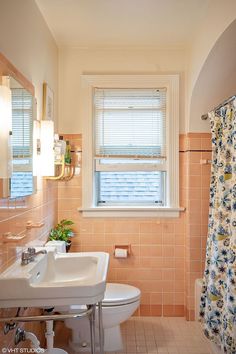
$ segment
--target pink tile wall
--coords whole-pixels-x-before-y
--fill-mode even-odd
[[[2,270],[18,256],[22,248],[31,241],[38,240],[45,241],[51,227],[56,223],[56,219],[68,218],[75,221],[75,229],[76,235],[73,241],[72,251],[104,251],[109,252],[111,257],[109,275],[109,281],[132,284],[140,288],[142,292],[141,306],[135,315],[160,316],[181,316],[185,314],[187,319],[193,319],[194,313],[194,285],[195,279],[202,276],[204,265],[207,230],[210,165],[200,165],[200,159],[211,159],[211,153],[210,134],[194,134],[180,135],[180,204],[186,208],[179,218],[171,219],[142,218],[138,219],[130,218],[103,218],[83,218],[77,209],[81,204],[82,189],[81,180],[81,175],[74,177],[70,182],[58,182],[58,204],[57,201],[57,183],[49,181],[40,181],[37,194],[30,197],[17,200],[0,199],[0,266]],[[113,248],[116,243],[131,243],[132,253],[131,257],[125,260],[121,260],[113,258]],[[26,234],[25,238],[18,244],[3,243],[2,234],[9,231],[19,234]],[[26,232],[25,225],[28,220],[46,223],[42,229],[36,229]],[[80,150],[82,144],[81,135],[67,135],[66,138],[70,139],[73,148]],[[12,342],[12,334],[5,337],[0,336],[0,343],[5,346]],[[38,327],[34,328],[37,333]]]
[[[81,206],[82,187],[81,182],[81,175],[74,178],[68,182],[59,182],[58,219],[69,218],[74,220],[76,235],[73,241],[72,251],[104,251],[109,252],[111,257],[109,275],[109,281],[131,284],[140,288],[142,292],[141,306],[136,315],[179,316],[186,315],[187,319],[194,319],[194,285],[195,279],[201,277],[204,269],[208,216],[210,169],[210,165],[200,165],[200,159],[211,159],[211,136],[207,133],[190,133],[186,135],[180,135],[180,205],[186,207],[186,211],[181,213],[180,217],[175,219],[164,219],[147,218],[142,219],[126,218],[122,219],[118,218],[97,219],[93,218],[85,219],[76,209]],[[114,244],[130,243],[132,247],[132,256],[125,260],[120,260],[113,257]],[[82,135],[65,135],[75,149],[80,150],[82,143]]]
[[[38,183],[37,193],[34,194],[28,197],[15,199],[0,199],[0,259],[0,272],[8,265],[15,260],[15,259],[28,244],[34,242],[38,243],[43,242],[47,239],[48,232],[55,223],[57,219],[57,183],[52,181],[39,180]],[[17,235],[26,235],[21,241],[16,243],[7,242],[3,235],[7,232],[11,232]],[[42,228],[27,230],[26,228],[26,224],[29,220],[35,223],[39,222],[44,224]]]
[[[140,288],[142,292],[141,306],[136,315],[183,316],[185,311],[185,247],[186,213],[182,212],[180,217],[175,219],[137,218],[83,218],[76,208],[81,206],[81,176],[75,176],[70,182],[59,182],[58,189],[58,219],[67,218],[72,219],[75,223],[76,236],[73,240],[72,251],[105,251],[110,253],[109,281],[131,284]],[[185,206],[187,194],[186,189],[185,177],[186,157],[184,153],[180,153],[180,181],[181,206]],[[113,258],[114,244],[127,244],[131,244],[133,254],[127,259],[122,260]],[[82,144],[81,135],[65,135],[64,137],[70,140],[72,147],[80,148]]]
[[[182,148],[185,147],[186,169],[186,194],[187,192],[186,201],[186,261],[185,265],[186,269],[186,318],[192,320],[194,319],[194,290],[195,280],[202,277],[204,271],[205,261],[205,255],[208,226],[209,198],[210,174],[211,164],[200,164],[200,160],[211,160],[211,134],[197,134],[189,133],[188,135],[182,138]]]

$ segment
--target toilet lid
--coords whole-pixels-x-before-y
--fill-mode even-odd
[[[127,304],[132,303],[140,299],[140,295],[141,293],[139,289],[133,286],[125,284],[111,283],[107,283],[106,285],[106,289],[104,298],[102,302],[103,307],[104,306],[115,306]]]

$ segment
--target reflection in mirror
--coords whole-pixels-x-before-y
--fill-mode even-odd
[[[34,192],[35,186],[33,174],[33,121],[35,109],[35,100],[31,93],[28,91],[18,82],[14,78],[10,77],[9,80],[9,84],[12,94],[12,152],[13,156],[12,161],[12,173],[9,185],[10,187],[10,198],[16,198],[30,195]]]

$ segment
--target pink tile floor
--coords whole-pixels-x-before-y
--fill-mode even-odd
[[[112,354],[131,354],[135,353],[144,354],[158,354],[162,353],[171,354],[212,354],[208,340],[203,335],[200,325],[196,322],[189,322],[182,318],[154,317],[133,317],[129,320],[121,325],[124,344],[124,348],[123,351],[117,352]],[[67,347],[65,341],[64,343],[56,341],[58,346],[68,351],[69,354],[75,354],[72,350]]]

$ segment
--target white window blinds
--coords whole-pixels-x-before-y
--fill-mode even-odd
[[[11,194],[11,198],[14,198],[29,195],[33,193],[32,157],[32,142],[33,112],[33,97],[28,91],[23,88],[11,88],[12,96],[12,140],[13,162],[13,170],[10,184]]]
[[[11,88],[12,94],[12,137],[13,157],[17,158],[32,157],[32,137],[33,107],[32,96],[27,90],[20,88]]]
[[[95,158],[108,157],[136,157],[166,158],[166,89],[106,89],[96,88],[94,96],[95,137]]]
[[[166,166],[165,162],[166,156],[166,90],[157,88],[147,89],[106,89],[96,88],[94,94],[94,111],[95,145],[94,157],[96,161],[95,165],[96,179],[96,199],[98,205],[129,205],[133,204],[138,205],[165,205],[165,192]]]

